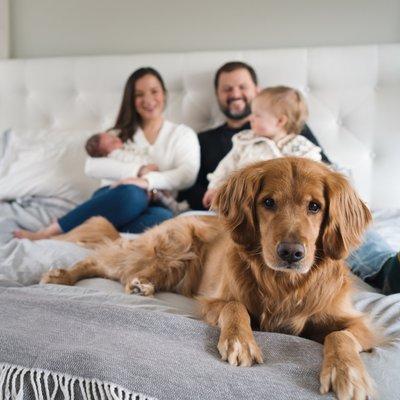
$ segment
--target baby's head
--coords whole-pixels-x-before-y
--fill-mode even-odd
[[[252,130],[258,135],[267,137],[273,140],[277,140],[288,134],[299,134],[303,128],[308,116],[308,111],[306,103],[303,97],[299,91],[290,87],[280,86],[265,88],[254,99],[251,104],[252,114],[250,119]]]
[[[123,146],[122,140],[118,137],[106,132],[98,133],[93,135],[88,139],[86,143],[85,148],[89,156],[94,157],[105,157],[109,155],[113,151],[119,149]]]

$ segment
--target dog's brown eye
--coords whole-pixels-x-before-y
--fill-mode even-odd
[[[319,204],[315,202],[310,202],[308,206],[308,210],[312,213],[317,213],[320,211],[320,207],[321,208]]]
[[[273,209],[275,206],[275,202],[272,198],[268,198],[264,200],[264,206],[268,209]]]

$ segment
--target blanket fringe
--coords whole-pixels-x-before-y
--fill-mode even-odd
[[[139,393],[135,393],[115,384],[94,379],[90,379],[79,377],[75,377],[65,374],[32,368],[28,368],[4,363],[0,363],[0,400],[22,400],[27,399],[28,392],[34,394],[34,400],[53,400],[57,399],[72,400],[76,397],[83,400],[156,400],[155,398]]]

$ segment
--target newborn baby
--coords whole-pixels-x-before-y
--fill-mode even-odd
[[[140,174],[141,168],[146,167],[147,171],[151,170],[156,171],[158,168],[149,155],[147,149],[142,147],[137,146],[134,142],[129,140],[125,143],[117,136],[109,132],[103,132],[92,135],[86,142],[85,149],[90,157],[107,157],[115,159],[122,162],[130,163],[134,163],[138,166],[137,170],[139,171],[138,176],[143,176]],[[168,208],[176,215],[188,210],[189,206],[187,202],[177,202],[169,192],[153,189],[149,194],[152,201],[159,202],[163,205]]]

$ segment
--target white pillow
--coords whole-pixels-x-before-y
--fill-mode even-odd
[[[98,181],[84,176],[84,165],[86,158],[84,147],[85,141],[93,132],[49,131],[12,131],[0,167],[0,200],[13,200],[20,197],[29,196],[60,197],[78,204],[87,199],[99,185]]]

